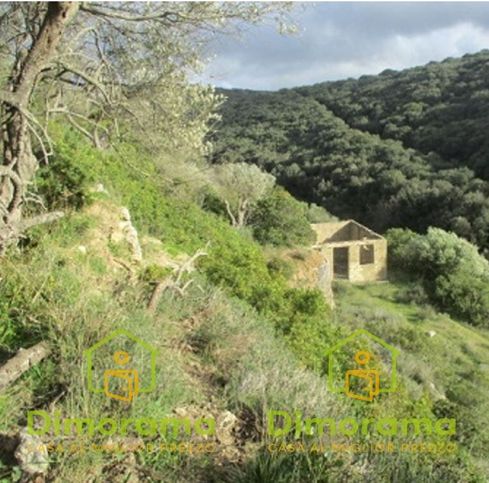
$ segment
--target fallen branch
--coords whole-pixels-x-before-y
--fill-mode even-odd
[[[115,257],[112,257],[112,260],[116,263],[123,267],[125,269],[131,274],[134,274],[134,269],[126,262],[125,261]]]
[[[48,356],[51,352],[46,343],[42,342],[27,349],[20,349],[17,354],[1,367],[0,368],[0,392],[21,376],[25,372]]]
[[[195,254],[174,270],[173,274],[169,277],[161,281],[157,282],[147,305],[147,309],[151,312],[155,311],[163,293],[167,289],[175,290],[180,296],[184,296],[186,289],[190,286],[194,279],[191,279],[182,284],[182,278],[184,274],[189,273],[195,270],[195,261],[202,256],[207,256],[207,252],[203,250],[198,250]]]
[[[31,218],[25,219],[18,223],[17,228],[20,233],[21,233],[35,226],[43,224],[50,223],[59,219],[63,217],[64,213],[60,211],[52,212],[36,216]]]
[[[153,291],[147,306],[148,310],[153,313],[156,309],[163,293],[171,284],[171,281],[168,279],[157,283]]]

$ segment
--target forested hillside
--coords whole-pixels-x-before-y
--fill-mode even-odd
[[[489,249],[489,168],[487,132],[489,121],[489,52],[483,52],[399,72],[388,70],[377,76],[363,76],[359,79],[325,83],[275,92],[225,91],[228,100],[222,107],[223,119],[216,139],[215,162],[244,161],[258,164],[277,176],[280,183],[301,199],[320,204],[337,216],[355,218],[379,230],[395,226],[408,227],[417,231],[425,231],[429,225],[455,231],[485,250]]]
[[[312,97],[329,108],[352,127],[378,134],[383,138],[401,140],[405,146],[412,147],[426,154],[435,152],[451,167],[467,166],[475,170],[476,175],[485,179],[489,179],[489,142],[487,138],[489,103],[489,51],[485,50],[475,55],[466,55],[459,59],[447,59],[440,63],[432,62],[427,65],[398,72],[389,69],[376,76],[362,76],[358,80],[320,84],[299,89],[301,93]]]

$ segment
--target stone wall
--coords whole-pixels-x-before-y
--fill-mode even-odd
[[[322,252],[318,250],[306,249],[295,250],[286,250],[281,256],[293,266],[293,274],[290,280],[292,286],[299,288],[317,288],[323,293],[330,306],[334,308],[334,300],[332,288],[332,281],[333,275],[331,263],[327,260]]]
[[[342,222],[321,223],[311,224],[311,228],[316,232],[317,239],[317,243],[320,244],[329,239],[336,233],[347,225],[350,221],[340,221]]]
[[[387,277],[387,270],[386,266],[387,262],[387,243],[385,239],[381,239],[379,240],[370,240],[365,244],[359,243],[353,244],[349,246],[349,280],[356,282],[385,280]],[[373,245],[374,255],[374,262],[367,264],[360,264],[360,250],[363,248],[362,245]]]

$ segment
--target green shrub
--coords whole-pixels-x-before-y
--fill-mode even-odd
[[[426,235],[416,234],[408,230],[394,229],[388,231],[389,255],[392,265],[413,277],[418,279],[423,286],[431,301],[447,312],[474,325],[489,326],[489,263],[483,256],[478,253],[477,247],[456,235],[437,228],[429,228]],[[417,289],[418,293],[411,294],[415,299],[423,296],[421,289]]]
[[[139,276],[140,279],[145,282],[152,283],[160,282],[166,278],[172,273],[172,269],[168,267],[163,267],[159,265],[152,264],[146,267],[142,271]]]
[[[413,284],[409,284],[401,287],[395,298],[396,302],[413,304],[416,305],[423,305],[428,303],[429,299],[424,288],[422,284],[418,283]]]
[[[307,218],[308,212],[308,205],[298,201],[282,188],[275,188],[269,196],[257,202],[257,204],[250,221],[253,231],[254,236],[260,243],[281,246],[291,246],[311,243],[315,238],[314,233]]]
[[[338,221],[338,218],[329,213],[325,208],[314,203],[311,203],[308,207],[307,214],[307,218],[310,223],[318,223],[331,222]]]
[[[207,211],[211,212],[218,215],[224,219],[228,220],[229,216],[227,213],[225,204],[223,200],[213,191],[211,187],[207,187],[209,188],[204,189],[203,196],[202,208]]]
[[[388,244],[389,265],[391,269],[396,269],[410,273],[420,271],[420,267],[418,265],[418,260],[415,253],[413,253],[411,243],[420,236],[414,232],[408,229],[401,229],[395,228],[387,231],[386,236]]]
[[[473,273],[467,271],[462,269],[458,269],[452,273],[444,275],[440,275],[435,281],[435,295],[438,302],[444,307],[450,308],[453,315],[469,322],[474,325],[489,326],[489,283],[485,280],[475,277]]]
[[[35,179],[35,184],[37,192],[43,199],[47,207],[51,209],[81,208],[89,197],[89,185],[94,182],[93,174],[90,169],[90,165],[96,164],[96,152],[87,144],[79,141],[79,135],[70,131],[63,131],[63,142],[57,144],[55,152],[48,165],[41,166]],[[55,126],[55,136],[59,134],[60,127]]]

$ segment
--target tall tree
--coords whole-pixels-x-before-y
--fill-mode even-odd
[[[9,78],[7,88],[0,92],[0,101],[2,101],[1,128],[3,147],[3,160],[0,172],[1,179],[0,188],[0,209],[2,218],[0,224],[0,245],[4,245],[10,239],[14,238],[30,224],[45,221],[52,217],[43,217],[38,220],[21,220],[23,198],[26,186],[32,178],[38,166],[38,161],[32,152],[31,132],[36,133],[34,125],[39,123],[29,111],[32,96],[40,75],[54,55],[68,23],[78,10],[79,4],[54,2],[48,5],[39,28],[31,24],[32,31],[20,31],[15,42],[19,44]],[[10,13],[15,13],[16,6],[12,6],[2,17],[2,25],[9,21]],[[20,47],[28,36],[32,37],[30,48],[26,50]]]
[[[186,95],[209,99],[209,92],[189,87],[187,74],[198,69],[207,41],[217,32],[233,32],[245,22],[257,23],[272,13],[282,26],[287,20],[287,9],[281,4],[206,2],[130,2],[116,3],[13,2],[0,5],[0,71],[6,72],[6,80],[0,84],[0,127],[3,146],[0,174],[0,251],[30,226],[59,217],[59,212],[23,220],[23,207],[26,193],[41,160],[47,162],[51,149],[48,126],[50,117],[61,115],[99,147],[114,133],[120,136],[118,121],[124,119],[133,127],[145,132],[150,125],[166,129],[162,119],[174,120],[175,125],[185,116],[194,131],[189,142],[205,135],[205,123],[212,115],[213,99],[202,103],[207,110],[202,117],[187,111],[182,106],[168,101],[162,93],[166,87],[184,86]],[[175,112],[178,108],[185,114],[175,121]]]
[[[214,187],[219,195],[223,199],[227,213],[233,226],[237,228],[243,227],[247,222],[252,211],[256,205],[256,203],[270,193],[275,183],[274,176],[260,170],[257,166],[244,163],[230,163],[216,166],[215,167],[211,176],[215,181]]]

